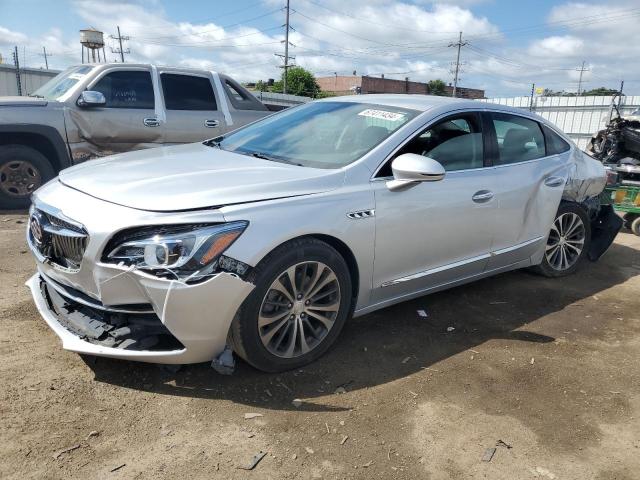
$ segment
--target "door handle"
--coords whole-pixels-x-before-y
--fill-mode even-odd
[[[562,186],[566,183],[565,182],[564,178],[555,176],[550,176],[545,179],[544,184],[549,187],[557,187]]]
[[[219,126],[219,121],[217,120],[213,120],[209,119],[204,121],[204,126],[208,128],[215,128]]]
[[[485,203],[492,199],[494,195],[492,191],[486,190],[481,190],[477,192],[472,196],[472,200],[477,203]]]
[[[160,124],[159,120],[155,118],[151,117],[147,118],[144,118],[143,120],[143,124],[148,127],[158,127]]]

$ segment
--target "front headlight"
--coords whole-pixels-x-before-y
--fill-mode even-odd
[[[196,281],[213,272],[220,256],[242,233],[249,224],[245,220],[216,225],[185,225],[165,227],[147,227],[137,230],[124,232],[114,238],[106,248],[103,261],[135,267],[160,276]]]

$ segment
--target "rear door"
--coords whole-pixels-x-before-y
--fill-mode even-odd
[[[224,117],[219,108],[220,102],[225,100],[217,98],[211,76],[206,74],[202,75],[170,71],[172,72],[160,72],[160,81],[166,113],[165,138],[165,144],[175,144],[197,142],[218,136],[226,131],[226,125]]]
[[[158,145],[162,143],[162,127],[154,122],[149,127],[149,119],[155,119],[155,99],[150,68],[143,67],[133,67],[125,69],[119,67],[115,69],[106,70],[87,86],[87,90],[99,91],[105,96],[106,102],[105,106],[86,108],[76,107],[69,110],[69,117],[77,128],[80,144],[73,145],[74,151],[86,152],[87,157],[100,156]]]
[[[486,112],[485,123],[492,139],[491,159],[494,167],[495,185],[495,196],[497,203],[496,233],[492,246],[492,257],[486,268],[490,270],[526,261],[545,244],[555,215],[559,205],[568,175],[568,155],[569,145],[563,153],[546,145],[542,124],[534,120],[511,113],[495,112]],[[553,133],[546,126],[547,136]]]

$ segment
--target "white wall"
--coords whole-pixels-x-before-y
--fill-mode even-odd
[[[58,74],[59,70],[44,70],[28,68],[20,69],[21,74],[22,94],[25,95],[32,93],[45,83]],[[18,95],[18,92],[15,68],[11,65],[0,64],[0,96],[13,96]]]
[[[603,128],[608,120],[612,96],[586,96],[582,97],[533,97],[533,111],[556,125],[568,135],[580,148],[584,149],[592,135]],[[482,101],[526,109],[530,109],[530,97],[512,97],[510,98],[501,98],[483,99]],[[640,107],[640,96],[626,96],[621,99],[620,111],[622,115],[628,114]]]

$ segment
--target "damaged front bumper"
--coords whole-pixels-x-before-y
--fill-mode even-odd
[[[127,280],[138,282],[149,303],[138,303],[134,305],[106,306],[100,302],[52,279],[40,268],[39,273],[33,276],[27,283],[39,312],[50,327],[62,341],[64,349],[84,354],[163,364],[184,364],[210,361],[224,351],[230,325],[240,304],[253,289],[253,285],[242,280],[234,274],[220,273],[205,282],[194,285],[154,278],[139,272],[122,271],[121,286],[127,288]]]

